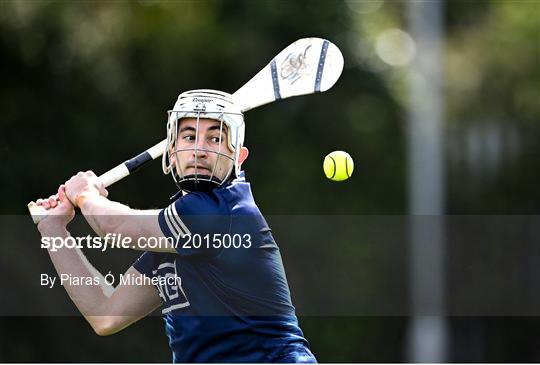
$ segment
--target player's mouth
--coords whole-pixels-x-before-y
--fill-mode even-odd
[[[192,166],[188,166],[187,168],[186,166],[186,171],[192,171],[198,173],[207,172],[205,173],[211,174],[212,172],[212,170],[210,168],[201,166],[196,166],[198,167]]]

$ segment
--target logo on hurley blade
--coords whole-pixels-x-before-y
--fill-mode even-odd
[[[282,63],[280,67],[280,76],[284,79],[288,80],[292,84],[301,78],[303,70],[307,68],[306,60],[308,51],[312,45],[308,45],[303,52],[295,53],[290,53],[285,59]]]

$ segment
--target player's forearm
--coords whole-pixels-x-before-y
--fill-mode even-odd
[[[101,313],[105,310],[104,304],[111,295],[115,288],[106,283],[103,276],[90,264],[80,249],[61,247],[57,251],[49,250],[49,255],[58,275],[69,275],[70,278],[80,278],[81,282],[91,281],[93,285],[74,285],[79,283],[73,280],[67,280],[62,284],[70,297],[79,310],[94,328],[96,318],[91,316],[103,316],[107,313]],[[71,236],[65,227],[57,225],[45,225],[39,227],[42,237],[59,237],[66,238]]]
[[[130,220],[133,215],[133,209],[120,203],[112,201],[103,196],[82,196],[78,201],[78,205],[86,219],[96,233],[103,237],[108,233],[121,233],[128,234],[125,232],[121,232],[121,227],[125,224],[126,220]]]
[[[132,243],[130,247],[137,250],[147,250],[161,252],[177,252],[169,247],[140,247],[141,238],[160,237],[162,234],[157,218],[159,210],[135,210],[126,205],[116,202],[110,200],[105,197],[93,195],[79,199],[77,203],[86,219],[97,234],[104,238],[108,234],[114,234],[131,238]]]

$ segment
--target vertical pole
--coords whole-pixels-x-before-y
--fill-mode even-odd
[[[416,56],[410,66],[408,130],[408,196],[410,222],[409,229],[410,259],[410,290],[412,317],[409,324],[407,353],[409,362],[447,362],[447,338],[446,322],[444,316],[445,294],[444,235],[444,200],[443,105],[441,68],[442,62],[442,24],[443,0],[413,0],[408,3],[409,31],[416,44]]]

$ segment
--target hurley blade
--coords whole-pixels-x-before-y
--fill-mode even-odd
[[[256,107],[281,99],[318,92],[323,92],[331,88],[339,78],[342,72],[344,61],[340,50],[332,43],[326,40],[318,38],[303,38],[290,45],[282,51],[264,68],[233,95],[243,111],[247,111]]]

